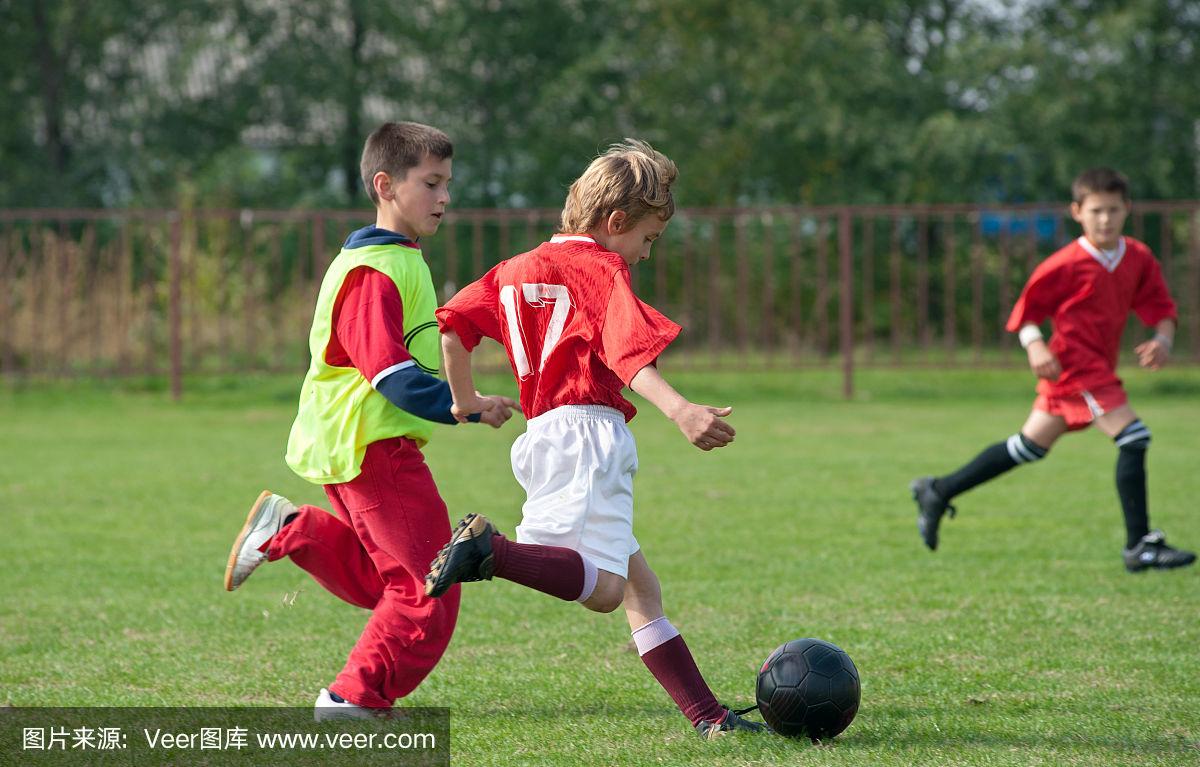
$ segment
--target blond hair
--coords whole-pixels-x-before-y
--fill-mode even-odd
[[[624,142],[615,144],[593,160],[585,171],[570,187],[561,217],[561,232],[569,234],[587,232],[615,211],[623,211],[627,217],[627,224],[633,226],[652,211],[664,221],[671,219],[676,209],[670,187],[678,175],[677,165],[646,142],[627,138]]]
[[[366,190],[373,203],[378,206],[380,202],[372,180],[378,172],[384,172],[396,180],[403,180],[408,169],[420,165],[427,155],[440,160],[453,157],[453,144],[446,134],[437,128],[414,122],[387,122],[378,127],[366,140],[360,163],[360,174]]]

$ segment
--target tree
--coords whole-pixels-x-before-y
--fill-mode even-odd
[[[556,206],[588,158],[624,136],[646,137],[681,165],[680,198],[688,204],[914,202],[1061,199],[1071,177],[1082,167],[1105,162],[1130,171],[1140,198],[1199,196],[1197,134],[1200,115],[1200,0],[1094,0],[985,3],[978,0],[750,0],[733,4],[714,0],[504,0],[395,4],[348,0],[184,0],[168,4],[126,0],[0,2],[0,78],[6,86],[6,108],[0,115],[0,205],[173,205],[182,199],[236,206],[361,206],[358,157],[365,134],[383,120],[410,119],[442,126],[456,142],[457,206]]]

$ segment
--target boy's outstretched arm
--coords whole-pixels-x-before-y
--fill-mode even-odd
[[[722,419],[733,411],[730,407],[714,407],[692,403],[677,392],[662,376],[654,365],[647,365],[637,372],[629,383],[631,389],[648,400],[674,422],[689,441],[702,450],[707,451],[727,445],[734,440],[735,430]]]
[[[508,397],[500,395],[483,396],[475,389],[471,367],[471,355],[453,330],[446,330],[442,336],[442,348],[447,380],[453,401],[450,411],[454,418],[460,422],[465,422],[471,414],[479,413],[481,422],[497,428],[510,418],[512,409],[519,409],[518,403]]]
[[[1167,363],[1170,354],[1172,350],[1176,324],[1174,319],[1165,319],[1156,324],[1154,337],[1136,346],[1134,350],[1140,365],[1151,370],[1157,370]]]

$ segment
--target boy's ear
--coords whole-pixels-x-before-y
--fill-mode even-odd
[[[1072,201],[1070,205],[1070,212],[1073,219],[1078,222],[1081,216],[1081,207],[1079,203]]]
[[[607,220],[609,231],[612,234],[619,234],[627,227],[627,214],[623,211],[618,210],[611,212]]]
[[[380,171],[372,177],[372,183],[377,197],[381,200],[391,200],[394,194],[390,177],[386,172]]]

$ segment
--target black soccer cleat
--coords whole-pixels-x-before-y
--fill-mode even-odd
[[[704,740],[709,741],[731,732],[740,731],[755,733],[771,733],[771,729],[764,724],[744,719],[733,711],[726,708],[728,713],[721,722],[702,720],[695,725],[696,733]]]
[[[455,583],[489,580],[493,577],[494,567],[491,539],[498,532],[486,517],[476,514],[468,514],[457,526],[448,542],[431,563],[429,572],[425,577],[425,595],[439,598]]]
[[[1159,530],[1155,530],[1145,535],[1134,548],[1122,550],[1126,569],[1130,572],[1141,572],[1148,569],[1169,569],[1187,566],[1195,562],[1196,556],[1193,552],[1176,549],[1166,544],[1164,534]]]
[[[938,544],[938,532],[942,516],[948,511],[951,518],[956,516],[956,508],[945,500],[934,488],[934,478],[926,476],[913,480],[910,485],[912,495],[918,506],[918,530],[926,546],[931,550],[936,551]]]

